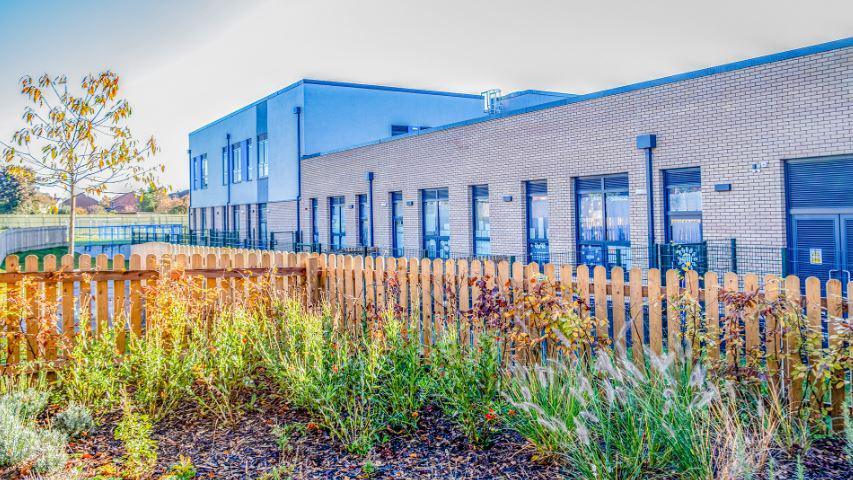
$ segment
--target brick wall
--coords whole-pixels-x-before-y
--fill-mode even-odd
[[[328,196],[346,195],[347,244],[356,244],[356,209],[351,209],[357,194],[368,192],[364,172],[374,171],[375,233],[376,245],[391,247],[390,191],[403,191],[404,213],[406,248],[421,248],[420,189],[447,186],[451,204],[451,251],[467,254],[472,248],[470,185],[489,184],[492,252],[498,254],[524,253],[524,181],[544,179],[548,181],[551,253],[575,251],[575,214],[573,177],[627,172],[629,177],[632,251],[637,266],[646,263],[647,214],[644,153],[634,145],[637,134],[656,133],[654,196],[657,241],[663,240],[662,169],[699,166],[702,173],[703,229],[706,240],[736,238],[739,243],[782,246],[787,242],[784,194],[784,160],[853,153],[853,48],[846,48],[521,114],[405,138],[302,160],[303,229],[308,233],[310,224],[309,198],[318,198],[320,242],[329,243]],[[732,183],[732,192],[715,192],[716,183]],[[768,162],[760,172],[752,172],[752,163]],[[501,200],[509,194],[511,202]]]

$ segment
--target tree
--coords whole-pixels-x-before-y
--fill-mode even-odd
[[[19,212],[30,200],[34,193],[34,190],[29,175],[5,167],[0,169],[0,214],[6,214]]]
[[[80,94],[70,93],[66,77],[43,75],[36,80],[26,75],[20,81],[21,93],[30,101],[22,116],[25,126],[14,133],[10,144],[0,142],[3,146],[3,157],[12,170],[31,169],[35,185],[58,188],[71,198],[69,230],[69,254],[74,252],[74,233],[76,217],[76,196],[80,193],[103,195],[111,185],[139,182],[155,186],[155,171],[164,169],[163,165],[152,165],[150,159],[159,151],[153,136],[143,143],[135,139],[127,126],[132,110],[127,100],[118,98],[119,77],[110,70],[94,75],[87,75],[80,81]]]

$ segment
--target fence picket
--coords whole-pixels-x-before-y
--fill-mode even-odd
[[[765,316],[765,356],[768,374],[768,378],[773,386],[778,385],[778,365],[780,353],[780,339],[778,326],[776,317],[771,314]],[[778,299],[780,288],[780,279],[774,275],[767,275],[764,279],[764,290],[765,300],[769,303],[773,303]]]
[[[607,292],[607,273],[604,266],[599,265],[593,268],[593,278],[595,318],[597,323],[596,330],[597,339],[600,342],[609,337],[608,295]]]
[[[431,286],[432,288],[431,276],[432,262],[428,259],[422,259],[420,267],[421,279],[420,277],[422,301],[421,307],[422,311],[422,332],[424,344],[427,352],[429,351],[429,347],[433,344],[432,311],[432,297]]]
[[[142,286],[141,281],[137,279],[130,280],[130,331],[135,335],[141,335],[142,319]],[[138,271],[142,269],[142,260],[139,254],[133,254],[130,259],[130,269],[133,271]]]
[[[800,345],[800,338],[798,329],[790,328],[785,338],[786,364],[785,375],[786,373],[786,381],[789,382],[789,409],[792,414],[796,414],[799,410],[803,395],[803,380],[794,377],[798,367],[801,362],[799,353]],[[785,283],[786,295],[791,303],[800,304],[801,298],[801,289],[800,279],[793,275],[786,277]]]
[[[91,282],[87,277],[80,281],[78,286],[79,294],[78,307],[80,310],[80,328],[84,328],[90,332],[92,328],[92,322],[94,315],[92,308]],[[78,270],[82,272],[87,272],[91,271],[91,257],[87,254],[82,254],[78,259]],[[81,323],[85,320],[85,324]]]
[[[26,311],[23,317],[25,331],[24,335],[25,341],[27,360],[39,359],[41,347],[38,343],[39,330],[42,328],[39,321],[39,297],[44,284],[33,282],[24,286],[23,293],[25,299]],[[25,257],[25,272],[39,272],[39,267],[38,258],[34,255],[29,255]]]
[[[710,271],[705,274],[704,287],[705,325],[707,338],[710,339],[710,344],[706,343],[705,348],[709,357],[713,360],[718,360],[720,356],[720,328],[719,305],[719,283],[717,274]]]
[[[745,341],[746,345],[746,352],[748,356],[760,357],[760,349],[761,343],[758,318],[757,319],[758,312],[753,308],[749,308],[746,312],[744,320],[746,333]],[[759,288],[759,284],[757,275],[749,273],[744,276],[744,291],[752,293],[757,292]]]
[[[7,283],[5,287],[7,305],[6,324],[6,330],[7,348],[6,361],[7,365],[14,365],[20,361],[20,347],[19,340],[21,333],[21,312],[15,306],[20,305],[21,287],[19,282]],[[20,271],[19,258],[15,255],[11,255],[6,257],[5,261],[6,271],[10,273],[15,273]]]
[[[661,290],[661,271],[658,269],[650,269],[648,272],[648,294],[649,316],[649,345],[653,353],[657,355],[662,355],[663,350],[662,311],[663,300]]]
[[[826,285],[827,315],[827,325],[830,347],[839,348],[841,339],[838,335],[842,333],[841,330],[843,318],[843,307],[842,284],[838,279],[830,279]],[[845,394],[844,382],[846,373],[842,370],[837,372],[830,378],[831,400],[831,406],[830,413],[832,418],[833,430],[842,431],[844,426],[843,405]]]
[[[680,313],[678,307],[678,297],[680,296],[679,273],[675,270],[671,269],[666,272],[665,278],[666,282],[667,324],[667,351],[670,353],[680,351],[679,345],[681,335],[680,330],[681,324]]]
[[[117,347],[120,352],[124,352],[126,347],[126,308],[125,304],[126,298],[126,286],[124,280],[113,280],[113,312],[111,324],[117,331]],[[115,272],[125,272],[125,257],[121,254],[116,254],[113,258],[112,270]]]
[[[57,283],[53,281],[45,283],[44,287],[45,297],[45,302],[44,309],[50,309],[44,312],[49,316],[50,323],[49,328],[51,333],[47,337],[44,356],[46,360],[51,361],[57,359],[56,350],[57,347],[55,335],[58,331],[58,311],[54,310],[57,306]],[[43,263],[43,271],[48,272],[55,272],[57,268],[56,256],[52,254],[44,256]]]
[[[74,281],[67,279],[61,282],[62,291],[61,295],[62,308],[61,306],[62,322],[62,332],[67,345],[71,345],[75,337],[75,310]],[[74,270],[74,255],[66,254],[61,257],[60,270],[64,273]]]
[[[642,273],[640,269],[635,267],[630,270],[629,274],[630,296],[630,310],[631,318],[630,322],[632,339],[632,356],[635,363],[639,366],[644,365],[643,337],[644,325],[644,309],[643,294]]]
[[[613,316],[613,329],[614,347],[619,352],[623,352],[627,353],[626,346],[626,326],[625,321],[624,270],[618,266],[611,269],[611,283],[612,289],[611,293]],[[580,286],[580,274],[578,271],[579,284]]]

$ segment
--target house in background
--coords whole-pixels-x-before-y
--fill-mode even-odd
[[[104,210],[99,200],[82,193],[77,195],[76,196],[76,208],[84,210],[88,213],[95,213]],[[63,209],[69,209],[71,204],[71,200],[70,198],[63,201],[59,206]]]
[[[134,192],[127,192],[129,193],[120,194],[114,197],[110,201],[110,211],[116,213],[137,213],[139,210],[139,196]]]

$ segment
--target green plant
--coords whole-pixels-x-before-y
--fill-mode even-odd
[[[120,404],[122,384],[120,361],[120,354],[117,349],[117,333],[115,329],[107,329],[99,335],[94,335],[83,328],[77,337],[69,355],[69,360],[57,374],[59,383],[66,399],[88,406],[96,411],[105,411],[116,407]],[[81,324],[88,321],[82,317]]]
[[[162,477],[161,480],[190,480],[196,477],[197,473],[197,470],[189,457],[181,455],[177,464],[171,466],[167,474]]]
[[[186,318],[175,318],[167,324],[159,323],[141,335],[131,334],[121,366],[120,374],[124,384],[131,390],[133,403],[156,421],[169,413],[184,399],[190,395],[193,382],[193,372],[197,356],[195,350],[184,348]]]
[[[386,421],[391,428],[412,431],[416,429],[424,401],[423,390],[428,378],[426,366],[422,356],[422,351],[419,338],[412,330],[412,326],[392,318],[387,318],[382,339],[384,351],[380,375],[378,398],[387,411]]]
[[[286,480],[291,479],[295,469],[293,464],[282,464],[274,467],[269,471],[260,477],[259,480]]]
[[[56,415],[53,420],[53,425],[60,431],[73,438],[91,430],[95,425],[93,418],[88,408],[80,404],[72,402],[61,412]]]
[[[114,433],[116,440],[122,441],[125,451],[125,457],[123,461],[124,470],[130,477],[141,478],[149,474],[156,464],[157,457],[156,442],[151,438],[152,424],[148,416],[134,411],[126,399],[124,402],[122,419],[117,423]]]
[[[377,466],[370,461],[368,459],[361,467],[362,474],[367,477],[370,477],[376,474],[377,470]]]
[[[450,416],[474,445],[480,447],[487,447],[498,425],[499,397],[501,366],[498,349],[492,335],[482,334],[476,347],[461,344],[457,331],[450,329],[437,343],[431,357],[432,363],[430,386],[431,393],[443,411]]]
[[[294,434],[305,432],[305,425],[301,423],[290,423],[283,425],[278,425],[273,428],[272,433],[276,438],[277,444],[279,448],[282,452],[289,452],[291,449],[291,442]]]
[[[200,387],[196,393],[196,400],[203,409],[215,415],[223,421],[234,421],[242,411],[242,406],[236,401],[239,394],[254,386],[253,374],[258,364],[256,351],[248,341],[258,335],[258,325],[262,319],[256,318],[245,310],[239,309],[229,314],[213,319],[209,329],[196,328],[190,342],[189,349],[198,353],[198,360],[194,369],[196,385]]]
[[[49,393],[45,391],[34,388],[29,388],[22,390],[17,390],[0,396],[0,407],[5,407],[11,410],[13,414],[20,418],[22,422],[32,422],[44,411],[47,406],[49,397]]]
[[[49,473],[57,471],[65,465],[68,459],[66,451],[67,447],[65,437],[62,433],[51,430],[38,429],[31,421],[25,421],[10,404],[0,404],[0,446],[0,467],[9,467],[32,471],[38,473]]]

